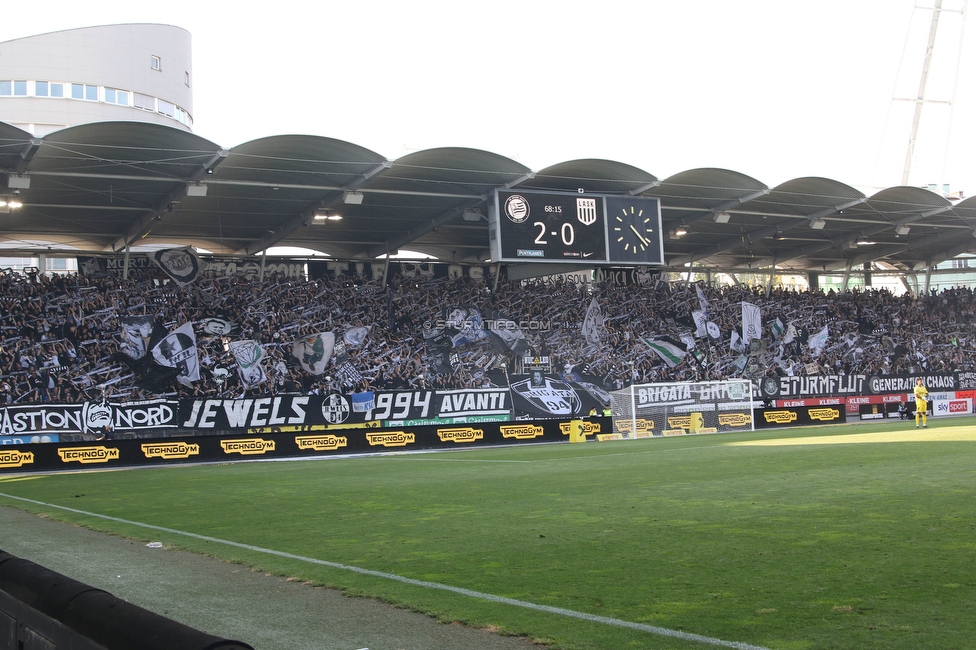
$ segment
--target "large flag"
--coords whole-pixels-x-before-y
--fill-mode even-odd
[[[292,346],[292,354],[298,361],[304,370],[309,373],[315,375],[323,374],[327,365],[332,357],[335,344],[335,336],[331,331],[312,335],[295,341]]]
[[[351,327],[346,329],[343,334],[343,340],[346,346],[350,348],[357,347],[363,343],[369,331],[370,326],[361,326],[359,327]]]
[[[823,349],[827,342],[828,336],[828,328],[826,324],[819,332],[810,336],[808,340],[808,346],[814,353],[818,355],[822,353]]]
[[[242,340],[229,343],[229,350],[237,362],[239,374],[243,384],[247,387],[252,387],[266,381],[267,377],[261,362],[264,356],[264,350],[258,342],[251,340]]]
[[[194,282],[201,272],[201,261],[195,250],[190,247],[171,249],[162,249],[149,254],[149,258],[169,277],[182,286]]]
[[[701,285],[696,284],[695,286],[700,307],[701,311],[707,312],[708,308],[710,304],[700,286]]]
[[[207,334],[217,336],[229,336],[237,332],[240,329],[236,323],[226,318],[216,316],[201,320],[202,330]]]
[[[582,325],[582,334],[585,341],[591,345],[599,345],[601,340],[604,329],[604,317],[600,306],[595,297],[593,297],[586,312]]]
[[[488,336],[484,328],[482,314],[478,307],[471,305],[461,305],[457,306],[444,308],[444,317],[445,329],[456,332],[450,336],[454,347],[482,340]]]
[[[200,379],[200,370],[195,335],[193,330],[192,323],[185,323],[162,339],[152,350],[152,354],[157,363],[163,366],[178,369],[176,379],[185,385]]]
[[[132,359],[139,360],[143,359],[149,352],[154,329],[154,316],[126,316],[121,319],[122,326],[120,351]]]
[[[784,324],[778,316],[770,325],[774,335],[774,337],[778,338],[783,335],[784,329]]]
[[[517,323],[498,310],[488,308],[485,313],[492,325],[488,329],[489,338],[493,348],[498,352],[505,353],[510,352],[520,355],[525,353],[529,348],[525,335]]]
[[[794,322],[790,322],[787,328],[786,333],[782,340],[783,344],[788,344],[792,342],[797,338],[797,334]]]
[[[658,337],[654,338],[643,338],[642,340],[670,367],[675,367],[682,361],[687,354],[687,350],[685,345],[667,337]]]
[[[709,335],[712,339],[719,340],[721,337],[721,331],[717,323],[710,321],[706,324],[706,329]]]
[[[745,346],[742,340],[737,331],[733,330],[731,334],[730,343],[730,350],[736,352],[742,352]]]
[[[692,312],[692,317],[696,326],[695,337],[704,337],[708,332],[708,324],[705,310],[696,310]]]
[[[743,301],[741,304],[742,310],[742,335],[743,343],[747,346],[752,339],[760,339],[762,336],[761,313],[758,306]]]

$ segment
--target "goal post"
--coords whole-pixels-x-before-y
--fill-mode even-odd
[[[753,411],[755,405],[752,382],[747,379],[731,379],[722,381],[637,384],[611,393],[613,429],[614,437],[637,438],[694,433],[718,433],[755,430]]]

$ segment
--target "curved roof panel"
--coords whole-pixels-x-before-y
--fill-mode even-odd
[[[976,248],[976,203],[971,199],[954,204],[927,189],[892,187],[868,197],[842,182],[821,178],[797,178],[773,188],[737,171],[709,168],[691,169],[662,180],[625,162],[595,159],[570,160],[535,172],[508,157],[482,150],[450,147],[421,151],[393,160],[355,144],[325,137],[281,135],[250,141],[228,150],[183,130],[131,121],[80,125],[39,138],[0,122],[0,175],[22,175],[4,193],[19,192],[25,206],[4,215],[0,235],[5,248],[25,252],[37,250],[40,242],[87,253],[121,251],[131,244],[194,245],[220,253],[250,256],[276,245],[304,247],[345,259],[368,259],[405,248],[460,262],[484,261],[488,256],[488,209],[497,188],[641,195],[661,199],[666,264],[682,270],[688,261],[723,270],[776,266],[797,271],[844,269],[877,259],[907,271]]]

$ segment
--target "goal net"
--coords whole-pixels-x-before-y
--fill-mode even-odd
[[[746,378],[721,381],[637,384],[612,393],[613,438],[642,438],[666,435],[680,435],[692,433],[716,433],[754,430],[753,413],[754,404],[752,382]]]

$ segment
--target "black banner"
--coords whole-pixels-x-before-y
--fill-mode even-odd
[[[252,399],[206,399],[181,401],[179,425],[184,428],[218,431],[283,426],[357,426],[370,427],[474,422],[511,419],[511,396],[508,388],[458,390],[372,391],[347,395],[333,394],[322,396],[285,395]]]
[[[572,373],[568,376],[547,375],[541,371],[535,371],[528,375],[511,375],[511,392],[516,419],[558,418],[563,417],[586,416],[595,408],[597,413],[602,413],[603,407],[610,403],[610,395],[597,384],[595,377],[581,376]]]
[[[958,372],[956,375],[958,383],[958,390],[972,390],[976,389],[976,372]]]
[[[388,282],[395,279],[414,281],[420,283],[435,281],[446,281],[464,278],[487,281],[493,277],[494,267],[487,265],[473,265],[436,262],[394,262],[390,261],[387,275]],[[382,284],[386,262],[354,262],[333,260],[325,261],[314,260],[307,263],[309,280],[316,280],[324,277],[335,278],[345,278],[350,280],[378,285]]]
[[[260,276],[262,265],[261,258],[236,258],[215,256],[200,258],[200,273],[217,277],[242,277],[252,280]],[[108,256],[94,257],[78,256],[77,261],[80,274],[89,277],[98,277],[106,275],[123,275],[125,264],[123,256]],[[264,277],[281,276],[297,279],[305,279],[305,262],[297,261],[287,257],[273,258],[269,257],[264,262]],[[158,269],[148,255],[131,255],[129,261],[129,270]]]
[[[825,397],[828,396],[851,396],[877,394],[911,393],[917,378],[921,377],[930,391],[942,391],[959,390],[960,384],[955,373],[927,374],[871,376],[857,374],[849,375],[826,375],[766,377],[760,381],[760,391],[763,398],[774,399]]]
[[[161,399],[136,402],[119,403],[113,402],[88,402],[73,404],[38,403],[0,407],[0,436],[13,436],[27,434],[66,434],[70,433],[89,434],[93,436],[110,436],[133,431],[177,427],[178,401]]]

